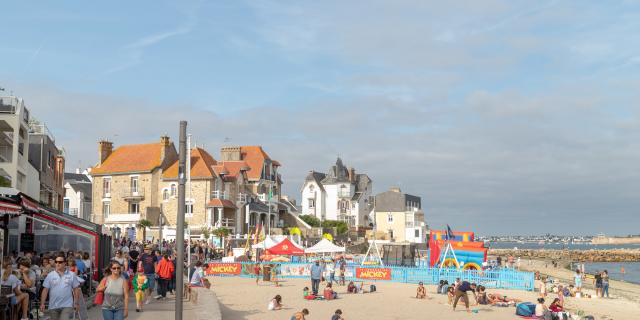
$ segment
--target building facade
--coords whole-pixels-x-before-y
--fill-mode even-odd
[[[32,198],[38,200],[40,199],[40,191],[39,172],[33,165],[29,163],[29,131],[30,113],[25,104],[23,99],[13,96],[0,96],[0,186],[17,189]]]
[[[344,221],[352,228],[358,229],[364,227],[372,227],[373,221],[368,217],[373,204],[372,191],[373,183],[367,174],[356,174],[354,168],[347,168],[339,157],[335,164],[329,169],[328,173],[323,173],[312,171],[307,175],[302,190],[301,205],[303,214],[316,216],[319,220],[333,220]]]
[[[99,141],[99,163],[91,170],[92,182],[92,221],[108,228],[117,236],[127,236],[131,238],[141,238],[137,233],[137,224],[142,219],[150,220],[155,227],[160,223],[161,201],[158,192],[163,172],[179,158],[174,145],[167,136],[161,136],[159,143],[128,145],[121,146],[114,150],[111,141]]]
[[[39,198],[40,202],[51,208],[62,211],[63,207],[63,199],[65,191],[64,186],[64,174],[65,160],[62,150],[56,146],[55,139],[47,127],[47,126],[32,119],[29,128],[29,150],[28,161],[39,173],[39,186],[40,194]]]
[[[426,242],[426,237],[427,227],[424,218],[420,197],[403,193],[399,188],[393,186],[390,190],[376,195],[375,199],[374,218],[376,222],[376,231],[386,233],[389,239],[397,242],[401,242],[405,241],[415,243],[422,243]]]
[[[64,173],[64,185],[63,212],[70,215],[89,221],[91,220],[92,204],[92,182],[87,170],[81,173],[79,169],[74,173]]]

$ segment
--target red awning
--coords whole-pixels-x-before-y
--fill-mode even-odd
[[[25,210],[26,211],[35,212],[39,212],[40,207],[39,206],[38,204],[24,197],[21,197],[22,202],[22,206]]]
[[[285,239],[276,245],[266,250],[267,254],[280,255],[291,255],[300,256],[304,255],[304,249],[300,248],[293,243],[286,237]]]
[[[5,202],[0,202],[0,215],[19,215],[21,211],[21,207],[17,205]]]

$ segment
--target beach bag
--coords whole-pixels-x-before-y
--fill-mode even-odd
[[[371,284],[373,285],[370,285],[370,291],[371,293],[376,292],[377,289],[375,285]]]
[[[525,303],[521,303],[516,306],[516,315],[521,316],[527,316],[525,317],[533,316],[535,313],[535,304],[527,302],[523,302]]]

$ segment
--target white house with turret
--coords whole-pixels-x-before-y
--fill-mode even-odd
[[[373,205],[372,188],[372,181],[367,174],[356,174],[354,168],[347,168],[338,157],[335,165],[331,166],[327,174],[314,171],[310,171],[306,178],[302,189],[301,206],[303,215],[313,215],[322,220],[334,220],[345,221],[351,228],[370,227],[374,223],[370,220],[369,213]]]

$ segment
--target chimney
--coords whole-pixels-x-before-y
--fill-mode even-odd
[[[167,135],[163,135],[162,137],[161,135],[160,144],[162,145],[161,152],[161,160],[163,164],[171,144],[170,139]]]
[[[352,166],[350,169],[349,167],[349,180],[351,183],[355,183],[356,179],[355,170]]]
[[[111,154],[113,150],[113,143],[109,141],[105,140],[101,140],[100,142],[99,140],[99,156],[100,164],[104,163],[104,162]]]
[[[75,172],[76,174],[80,174],[81,173],[80,168],[76,168]]]
[[[400,188],[396,186],[392,186],[391,188],[390,186],[390,191],[398,193],[402,192],[401,191],[401,189]]]
[[[221,150],[221,160],[224,161],[241,161],[241,147],[237,146],[233,146],[235,147],[222,147]]]

